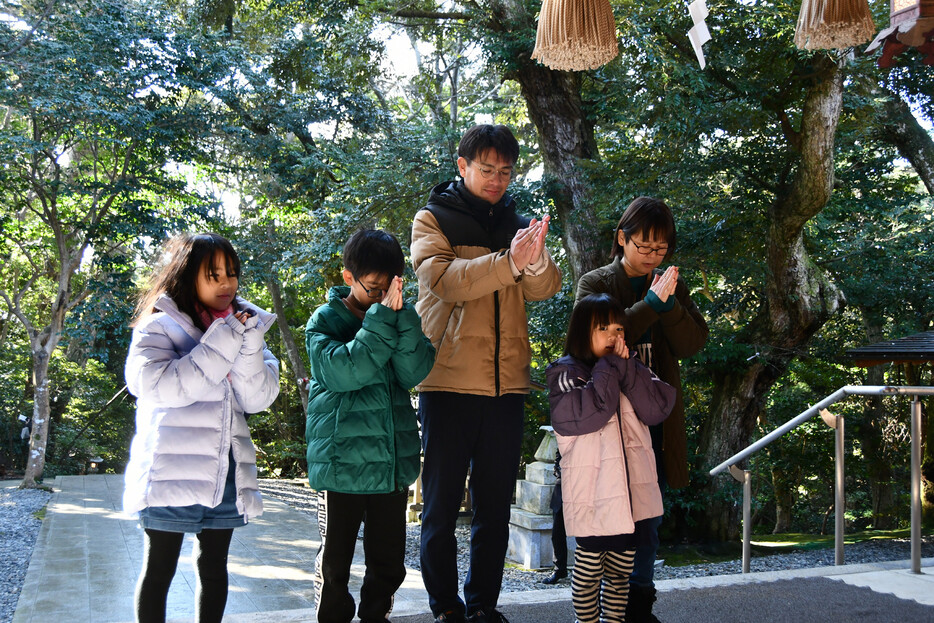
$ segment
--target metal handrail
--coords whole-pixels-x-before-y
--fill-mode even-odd
[[[919,396],[934,396],[934,387],[908,386],[844,386],[835,392],[712,469],[709,473],[714,476],[728,469],[734,478],[744,484],[743,517],[743,573],[749,573],[750,542],[751,536],[750,503],[751,489],[749,471],[737,467],[738,463],[816,415],[821,414],[827,424],[835,430],[835,565],[844,565],[843,547],[844,509],[845,504],[843,468],[844,458],[843,416],[826,413],[826,408],[850,395],[904,395],[913,396],[911,415],[911,554],[912,572],[920,574],[921,532],[921,478],[920,474],[921,456],[921,412]]]

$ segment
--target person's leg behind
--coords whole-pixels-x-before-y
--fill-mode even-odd
[[[457,546],[455,534],[456,523],[463,496],[467,473],[469,452],[479,428],[475,420],[476,415],[463,408],[462,401],[467,395],[448,392],[424,392],[419,395],[419,409],[424,457],[422,476],[423,503],[420,550],[421,572],[432,612],[436,617],[444,613],[451,613],[450,619],[456,621],[464,618],[465,606],[458,593]]]
[[[508,528],[512,497],[515,490],[523,434],[525,394],[508,394],[496,398],[475,396],[467,403],[473,414],[481,423],[480,433],[475,445],[471,461],[469,486],[473,510],[470,545],[470,565],[464,588],[464,594],[469,615],[481,610],[489,618],[497,604],[502,583],[505,557],[508,545]]]
[[[565,531],[560,481],[555,488],[552,502],[553,522],[551,540],[553,549],[554,567],[552,574],[541,582],[545,584],[555,584],[560,580],[567,577],[567,560],[568,554],[566,529]]]
[[[644,535],[635,551],[633,571],[630,581],[633,586],[648,587],[654,586],[654,566],[659,545],[658,530],[664,517],[658,517],[642,520],[637,527],[640,537]]]
[[[601,581],[604,575],[603,562],[604,552],[594,552],[585,550],[579,545],[575,552],[574,568],[572,575],[572,601],[577,623],[600,623],[600,593]]]
[[[634,549],[621,552],[607,552],[604,559],[604,575],[600,599],[601,621],[608,623],[622,623],[627,620],[626,609],[630,588],[629,583],[633,565]]]
[[[316,559],[314,576],[317,623],[350,623],[355,613],[355,602],[349,591],[350,570],[359,529],[364,513],[366,496],[320,491],[318,495],[317,514],[321,543]]]
[[[364,521],[364,536],[363,540],[366,570],[361,592],[358,613],[361,623],[385,623],[392,608],[394,594],[405,579],[406,571],[404,562],[406,537],[405,515],[408,498],[408,488],[391,494],[368,495]]]
[[[197,536],[194,555],[197,577],[195,597],[195,620],[199,623],[221,623],[228,595],[228,583],[227,560],[233,532],[232,529],[203,529]]]
[[[564,524],[564,520],[563,511],[560,509],[553,514],[553,532],[552,539],[554,555],[554,562],[555,570],[561,572],[566,578],[567,572],[567,561],[568,555],[567,540],[567,536]]]
[[[636,522],[637,539],[640,544],[635,550],[633,570],[629,581],[630,587],[626,619],[628,623],[657,623],[658,619],[652,614],[653,605],[657,598],[654,583],[654,565],[659,545],[658,529],[662,521],[662,517],[657,517]]]
[[[135,610],[137,623],[164,623],[166,616],[166,604],[169,589],[176,570],[184,535],[184,533],[145,529],[143,563],[135,593]]]

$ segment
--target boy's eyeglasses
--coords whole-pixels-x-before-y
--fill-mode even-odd
[[[363,283],[358,281],[359,284],[366,294],[370,299],[377,299],[382,297],[387,291],[387,289],[381,288],[367,288]]]
[[[493,168],[479,164],[469,159],[468,162],[476,167],[483,179],[491,179],[496,174],[501,179],[507,182],[511,180],[514,174],[513,169],[501,169],[497,170]]]
[[[638,254],[646,256],[650,255],[654,253],[662,256],[666,255],[668,251],[668,247],[652,247],[648,245],[640,245],[634,242],[631,238],[629,242],[635,247]]]

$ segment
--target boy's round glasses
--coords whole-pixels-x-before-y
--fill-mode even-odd
[[[496,174],[501,179],[508,182],[512,179],[514,173],[512,169],[502,169],[498,170],[479,164],[472,160],[469,160],[469,163],[474,165],[479,172],[482,178],[487,179],[491,179]]]
[[[654,253],[662,256],[666,255],[668,251],[668,247],[652,247],[648,245],[640,245],[630,238],[629,242],[635,247],[638,254],[647,256]]]

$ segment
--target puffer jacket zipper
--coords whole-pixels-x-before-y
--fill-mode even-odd
[[[500,315],[500,302],[497,290],[494,294],[494,323],[495,337],[494,360],[495,396],[500,396],[501,385],[500,378],[500,344],[501,338]]]
[[[219,505],[223,499],[223,495],[226,484],[226,474],[222,468],[225,461],[230,463],[229,457],[232,452],[231,441],[231,420],[232,418],[231,395],[232,388],[228,379],[224,378],[224,383],[225,393],[223,401],[221,428],[221,437],[219,446],[218,467],[214,500],[215,506]],[[233,468],[233,464],[228,464],[228,471]],[[223,473],[224,477],[220,477]]]
[[[622,450],[623,466],[626,475],[627,483],[627,492],[630,504],[630,514],[634,519],[635,513],[635,509],[633,508],[632,491],[632,479],[628,467],[628,462],[625,444],[625,437],[622,424],[622,409],[620,408],[617,412],[618,425],[620,434],[620,441]]]
[[[390,447],[392,468],[390,487],[390,492],[395,491],[397,487],[399,466],[396,457],[397,452],[395,430],[395,389],[388,366],[384,370],[384,381],[388,389],[390,417],[388,419],[389,424],[388,439]]]

